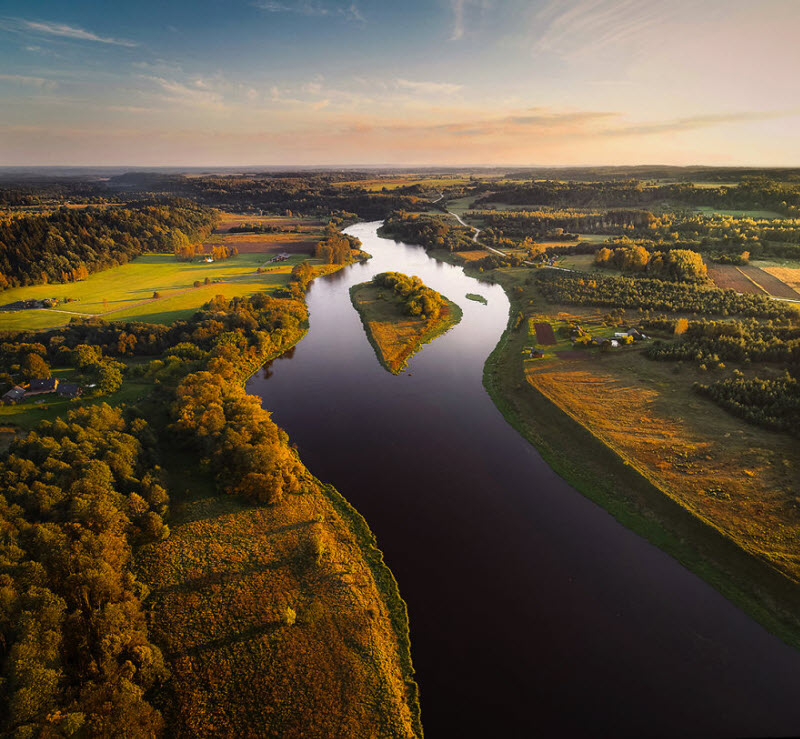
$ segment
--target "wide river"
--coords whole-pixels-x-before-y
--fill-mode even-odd
[[[633,736],[731,736],[800,735],[800,653],[788,647],[671,558],[626,528],[559,478],[496,409],[482,386],[482,367],[506,325],[509,306],[501,287],[476,281],[458,268],[432,260],[422,248],[378,238],[378,223],[360,223],[348,229],[374,258],[314,282],[308,294],[311,329],[297,348],[250,379],[248,386],[298,446],[304,461],[318,477],[335,485],[367,519],[409,605],[413,658],[421,691],[423,724],[428,737]],[[414,275],[464,308],[462,323],[414,356],[405,374],[393,376],[380,367],[349,298],[349,287],[388,269]],[[488,306],[466,299],[466,292],[484,295]]]

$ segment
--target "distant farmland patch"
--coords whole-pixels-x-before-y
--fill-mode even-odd
[[[732,289],[740,293],[757,294],[766,294],[766,290],[761,289],[745,276],[736,266],[731,265],[716,264],[709,262],[707,264],[708,276],[714,283],[718,287],[722,289]]]
[[[538,344],[545,346],[550,345],[554,345],[557,343],[552,325],[549,323],[541,322],[537,322],[534,326],[536,333]]]
[[[773,274],[753,265],[746,265],[739,268],[744,274],[758,284],[769,294],[774,297],[796,300],[800,300],[800,295],[793,289],[783,281]]]
[[[745,265],[741,267],[708,263],[708,275],[718,287],[733,289],[740,293],[765,294],[775,297],[793,300],[800,300],[800,294],[774,274],[773,270],[767,271],[752,265]],[[800,270],[784,270],[780,273],[794,272],[800,275]]]

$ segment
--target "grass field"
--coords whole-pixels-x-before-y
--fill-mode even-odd
[[[170,539],[143,547],[136,553],[140,579],[150,587],[151,636],[163,650],[172,674],[168,687],[155,700],[168,719],[172,735],[205,737],[230,736],[363,736],[420,737],[418,705],[405,632],[398,638],[397,619],[407,628],[405,605],[364,521],[331,489],[308,476],[305,493],[291,495],[275,506],[253,506],[217,493],[191,454],[175,452],[166,461],[173,495]]]
[[[74,302],[58,304],[58,308],[0,312],[0,329],[28,329],[53,327],[67,323],[73,315],[84,316],[100,315],[107,320],[138,320],[159,323],[168,323],[188,316],[216,295],[221,294],[228,298],[264,290],[269,291],[286,284],[293,265],[304,260],[302,255],[294,255],[287,261],[271,265],[266,264],[269,255],[252,253],[209,264],[202,262],[178,262],[171,254],[144,254],[128,264],[91,275],[86,280],[74,283],[42,285],[6,290],[1,294],[4,303],[33,298],[72,298]],[[208,277],[212,284],[193,287],[195,281],[203,282]],[[265,272],[257,275],[256,270],[263,265]],[[160,293],[161,298],[153,299],[154,292]],[[322,269],[321,262],[313,262]]]
[[[434,319],[413,318],[405,314],[399,298],[389,294],[388,290],[369,283],[362,283],[351,288],[350,294],[354,306],[360,314],[367,336],[375,350],[380,364],[391,373],[398,374],[406,368],[410,358],[422,348],[424,344],[434,340],[460,321],[462,313],[459,307],[448,300],[439,316]]]
[[[697,213],[710,216],[714,215],[727,216],[738,218],[767,219],[783,219],[785,216],[774,211],[752,209],[754,210],[733,210],[721,209],[710,206],[696,206],[692,209]]]
[[[693,381],[711,379],[697,368],[648,361],[635,349],[597,354],[598,360],[590,363],[564,359],[549,361],[525,360],[522,349],[530,340],[529,332],[509,330],[487,363],[484,379],[489,392],[507,419],[535,444],[549,462],[566,479],[624,523],[669,552],[784,639],[800,645],[800,559],[795,544],[800,532],[800,450],[790,437],[765,431],[739,420],[692,392]],[[498,270],[495,274],[512,299],[512,312],[522,310],[526,319],[541,320],[549,316],[554,325],[571,318],[585,325],[599,321],[600,311],[546,305],[527,282],[526,270]],[[583,450],[578,458],[572,450]]]

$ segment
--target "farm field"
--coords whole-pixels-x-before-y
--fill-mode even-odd
[[[314,218],[298,216],[283,216],[248,214],[239,214],[227,212],[222,212],[214,234],[227,233],[230,228],[246,224],[268,225],[283,229],[292,229],[296,227],[306,231],[323,228],[325,224],[321,221]]]
[[[796,291],[800,291],[800,265],[796,266],[776,266],[772,264],[759,262],[758,265],[762,270],[776,278]]]
[[[774,297],[800,301],[800,295],[788,284],[771,271],[767,271],[752,264],[739,267],[732,265],[715,264],[707,261],[708,275],[717,287],[733,289],[741,293],[766,294]],[[782,270],[781,273],[790,272],[792,270]],[[799,275],[800,270],[795,270]]]
[[[57,308],[14,311],[0,311],[0,329],[49,328],[67,323],[73,315],[84,316],[100,315],[109,320],[134,319],[159,323],[166,323],[187,316],[217,294],[229,297],[250,294],[259,290],[270,290],[286,284],[293,265],[304,259],[298,254],[274,266],[266,265],[269,255],[250,253],[209,264],[204,262],[178,262],[172,254],[146,254],[127,264],[91,275],[85,280],[75,283],[39,285],[3,291],[4,304],[27,299],[72,298],[73,302],[59,304]],[[193,288],[194,281],[204,282],[207,277],[211,284]],[[255,273],[263,264],[265,273]],[[154,292],[160,293],[161,298],[153,299]]]
[[[358,187],[373,192],[385,189],[388,190],[419,185],[423,188],[428,188],[432,190],[470,184],[470,176],[422,176],[404,175],[400,176],[392,175],[391,176],[334,183],[335,187]]]

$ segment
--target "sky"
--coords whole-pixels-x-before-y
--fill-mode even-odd
[[[800,0],[168,0],[119,3],[106,0],[0,0],[0,165],[235,166],[502,166],[635,164],[800,166]]]

